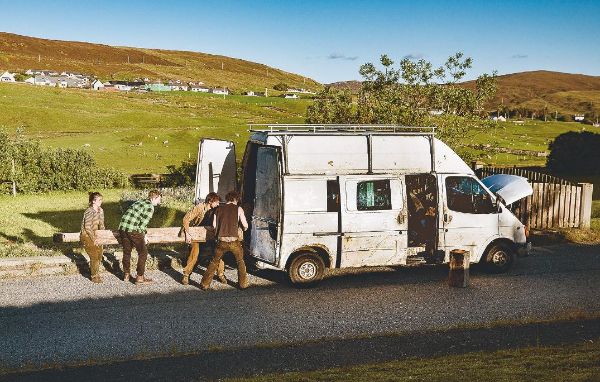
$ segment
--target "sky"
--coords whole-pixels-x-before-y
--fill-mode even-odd
[[[439,67],[453,53],[461,51],[475,60],[467,79],[496,70],[500,74],[534,70],[547,70],[594,75],[600,75],[600,1],[511,1],[417,1],[300,0],[290,1],[188,1],[180,0],[160,1],[92,0],[84,1],[30,1],[23,3],[0,0],[0,31],[51,39],[83,41],[113,45],[195,51],[234,57],[261,63],[312,78],[322,83],[361,79],[358,70],[363,63],[376,62],[383,53],[397,62],[404,58],[425,59]]]

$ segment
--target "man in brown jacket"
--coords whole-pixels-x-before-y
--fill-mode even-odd
[[[204,203],[199,203],[195,206],[183,217],[182,224],[182,232],[185,236],[185,241],[191,246],[190,253],[183,271],[182,285],[189,285],[189,278],[197,262],[200,248],[200,242],[192,240],[189,230],[190,226],[211,225],[212,227],[212,215],[207,213],[219,206],[220,198],[216,193],[212,192],[206,196]],[[227,281],[224,275],[224,262],[221,260],[218,265],[218,277],[221,282],[226,284]],[[208,221],[204,221],[207,216],[211,219]]]
[[[238,233],[238,227],[241,225],[242,230],[247,230],[248,224],[243,209],[238,206],[240,196],[238,192],[234,191],[230,191],[226,196],[226,204],[220,207],[216,212],[213,221],[217,243],[214,256],[202,278],[201,285],[201,289],[205,290],[209,289],[215,271],[221,259],[226,252],[231,252],[236,259],[238,271],[238,283],[240,289],[246,289],[248,286],[246,270],[243,250]]]

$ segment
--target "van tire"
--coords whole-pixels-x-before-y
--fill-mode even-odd
[[[325,270],[325,265],[323,259],[317,254],[309,252],[302,252],[293,259],[288,268],[288,277],[290,282],[297,287],[308,287],[316,285],[323,278]]]
[[[492,273],[497,274],[506,272],[511,268],[515,261],[516,255],[514,250],[507,245],[501,243],[497,243],[492,245],[486,253],[485,258],[485,268],[488,273]]]

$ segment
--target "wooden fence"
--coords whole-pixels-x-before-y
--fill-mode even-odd
[[[134,187],[139,188],[157,188],[163,186],[163,181],[164,183],[171,174],[134,174],[129,177]]]
[[[524,168],[514,167],[486,167],[475,168],[477,175],[481,178],[496,174],[505,174],[522,176],[528,179],[533,189],[533,195],[514,203],[510,208],[523,223],[531,228],[543,229],[548,228],[589,228],[591,216],[593,185],[588,183],[575,183],[558,177]]]

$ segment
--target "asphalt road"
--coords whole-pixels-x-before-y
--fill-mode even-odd
[[[385,268],[347,272],[337,272],[314,289],[296,289],[285,284],[278,273],[264,272],[251,278],[253,287],[244,291],[214,283],[215,290],[205,292],[192,285],[186,287],[178,284],[179,273],[155,271],[149,273],[158,282],[145,286],[128,285],[107,273],[104,284],[96,285],[79,275],[0,281],[0,365],[3,369],[34,368],[51,365],[80,364],[213,351],[224,351],[269,344],[290,344],[299,342],[431,330],[466,324],[477,324],[504,320],[545,318],[582,312],[600,312],[600,246],[561,245],[536,249],[531,257],[520,260],[509,274],[493,275],[472,271],[470,288],[463,289],[449,288],[445,282],[447,267]],[[228,278],[235,280],[235,271],[228,270]],[[191,280],[200,281],[197,273]]]

